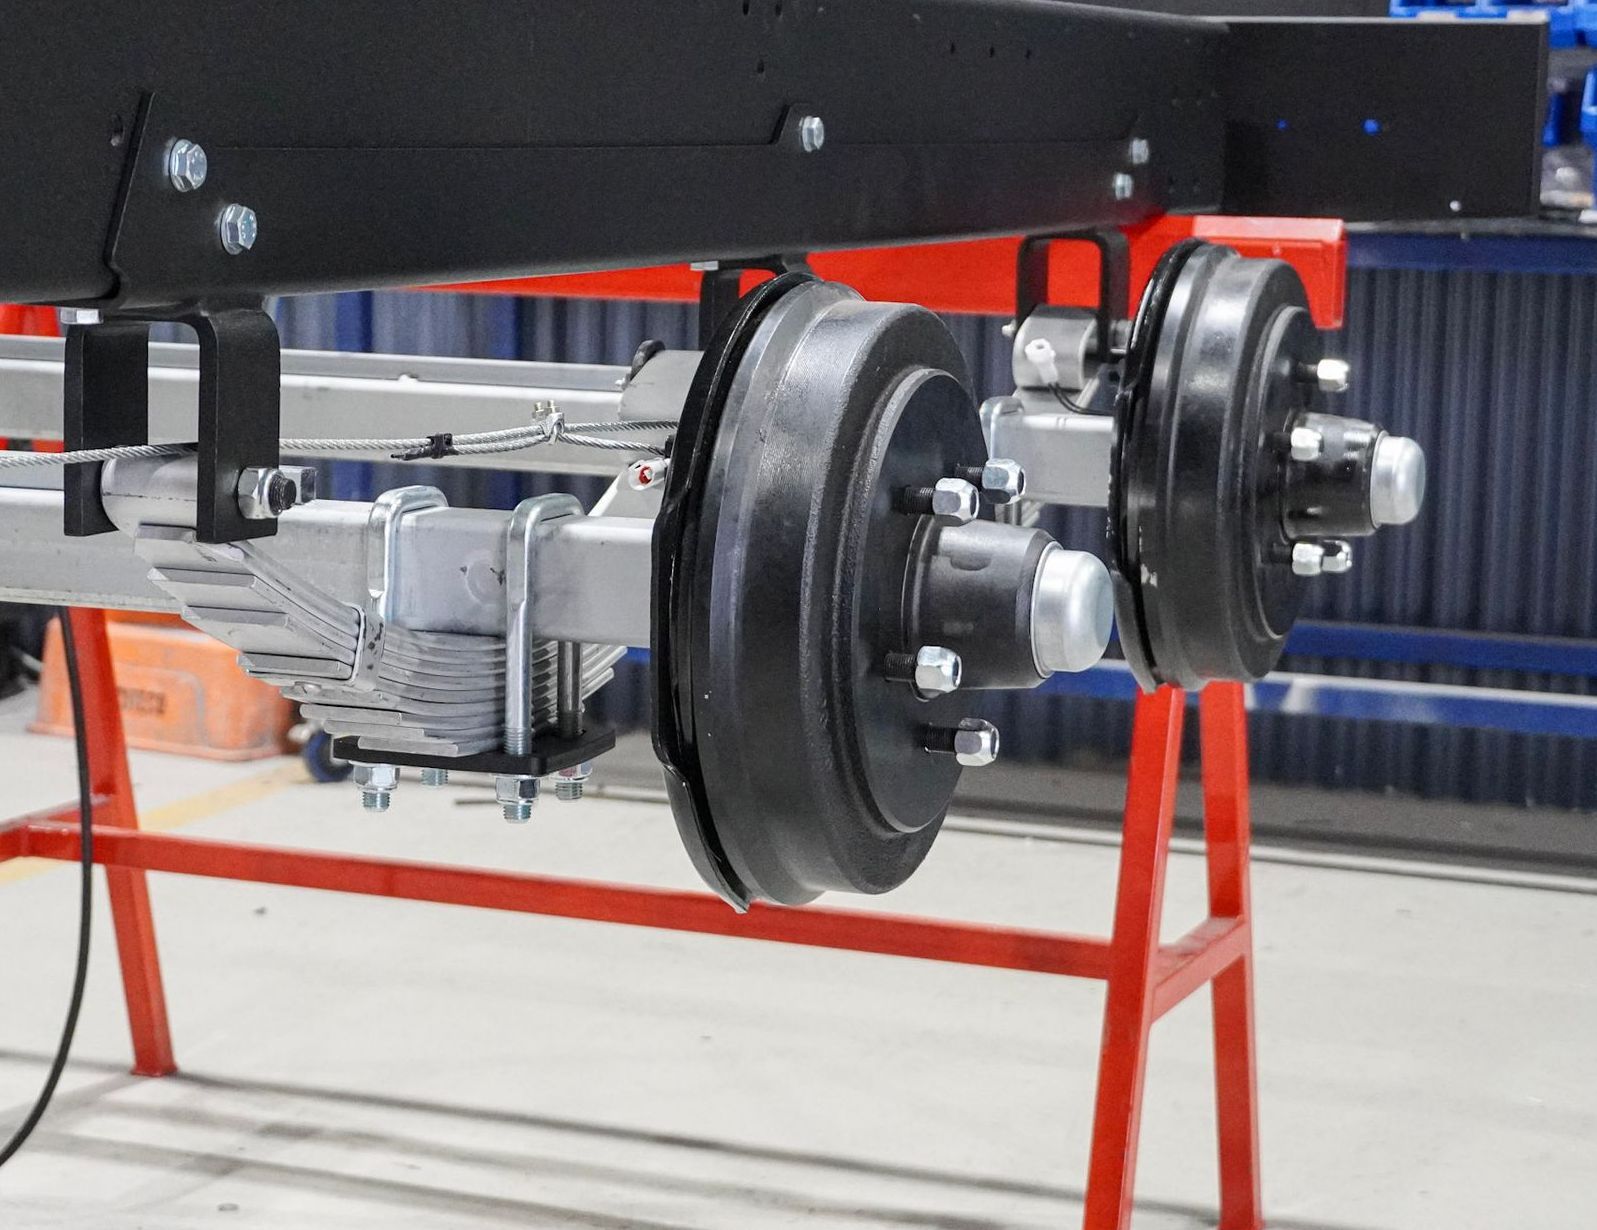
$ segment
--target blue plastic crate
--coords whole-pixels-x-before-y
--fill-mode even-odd
[[[1394,0],[1389,9],[1391,17],[1424,20],[1522,20],[1545,21],[1549,28],[1549,45],[1556,48],[1575,47],[1583,42],[1597,40],[1597,5],[1591,0],[1569,0],[1561,4],[1535,3],[1458,3],[1451,0],[1417,0],[1411,3],[1402,3]]]

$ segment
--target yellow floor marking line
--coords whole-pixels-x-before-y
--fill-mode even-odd
[[[269,797],[287,788],[310,781],[300,762],[276,763],[263,772],[160,806],[141,811],[139,821],[140,830],[153,832],[174,830]],[[25,879],[64,865],[54,860],[24,858],[0,864],[0,885]]]

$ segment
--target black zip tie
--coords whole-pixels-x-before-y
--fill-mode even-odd
[[[453,433],[443,432],[429,436],[427,444],[411,450],[391,454],[392,458],[399,461],[410,461],[426,459],[438,460],[456,455]]]

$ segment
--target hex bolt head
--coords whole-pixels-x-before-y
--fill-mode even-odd
[[[980,506],[980,494],[974,484],[964,479],[946,478],[937,481],[932,489],[931,502],[931,513],[935,516],[965,524],[977,518]]]
[[[420,773],[420,781],[423,786],[431,788],[440,788],[448,785],[450,780],[450,770],[442,767],[423,767]]]
[[[1123,172],[1118,172],[1113,175],[1111,184],[1113,197],[1117,201],[1125,201],[1130,199],[1134,192],[1135,186],[1133,178],[1130,174]]]
[[[1344,540],[1328,540],[1322,544],[1324,551],[1321,570],[1326,574],[1343,574],[1351,569],[1353,561],[1352,548],[1350,543]]]
[[[219,237],[224,250],[231,255],[239,255],[253,248],[258,238],[258,219],[254,210],[241,204],[234,203],[226,206],[218,217],[217,225]]]
[[[798,133],[802,149],[807,153],[818,153],[824,146],[826,138],[826,131],[823,119],[816,115],[806,115],[798,122]]]
[[[1320,390],[1328,394],[1340,394],[1346,392],[1349,386],[1351,370],[1347,359],[1325,358],[1318,361],[1314,366],[1314,378]]]
[[[939,646],[923,646],[916,652],[913,673],[913,682],[917,693],[925,699],[950,693],[959,688],[962,676],[962,660],[959,654],[947,648]]]
[[[530,822],[540,791],[540,783],[537,778],[520,776],[502,775],[495,778],[495,799],[501,804],[504,818],[507,822],[520,824]]]
[[[61,308],[58,314],[59,323],[64,327],[79,326],[91,326],[101,324],[103,319],[102,312],[95,308]]]
[[[1291,459],[1300,462],[1309,462],[1319,459],[1324,452],[1325,442],[1323,433],[1316,428],[1301,426],[1292,429],[1289,436],[1289,446]]]
[[[196,142],[186,139],[179,139],[172,144],[167,153],[166,170],[169,181],[178,192],[190,192],[198,189],[206,182],[208,171],[208,157],[205,150]]]
[[[389,810],[392,794],[399,782],[399,772],[396,766],[383,764],[356,764],[353,770],[353,779],[361,794],[362,807],[367,811],[382,812]]]
[[[967,718],[961,720],[957,726],[942,726],[926,727],[924,734],[924,750],[937,754],[952,754],[960,765],[967,767],[985,767],[997,759],[1000,742],[999,731],[991,723],[981,719]]]
[[[1320,575],[1324,569],[1326,550],[1321,544],[1312,542],[1298,542],[1293,544],[1291,556],[1292,571],[1298,576],[1311,577]]]
[[[1151,148],[1147,139],[1139,137],[1131,140],[1128,150],[1128,155],[1131,163],[1136,166],[1146,165],[1151,159]]]

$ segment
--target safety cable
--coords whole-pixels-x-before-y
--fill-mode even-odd
[[[556,442],[595,449],[665,455],[665,449],[656,443],[608,438],[609,433],[673,431],[678,427],[674,420],[649,420],[633,422],[566,423],[556,415],[544,422],[491,432],[441,433],[426,437],[340,438],[290,438],[279,440],[280,448],[286,453],[363,452],[388,452],[400,460],[438,459],[455,455],[485,455],[511,452]],[[46,467],[129,459],[181,456],[192,451],[192,444],[143,444],[61,452],[0,452],[0,468]]]
[[[83,1001],[88,971],[93,907],[93,847],[92,790],[83,688],[74,632],[68,612],[62,608],[59,613],[75,734],[79,793],[78,806],[80,833],[80,888],[79,929],[75,971],[70,1000],[57,1049],[41,1091],[24,1120],[0,1150],[0,1168],[12,1159],[35,1130],[50,1104],[69,1058]]]

